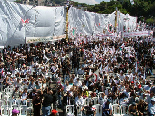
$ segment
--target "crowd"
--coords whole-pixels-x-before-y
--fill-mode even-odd
[[[16,105],[20,104],[24,105],[28,103],[28,100],[32,100],[34,116],[41,116],[40,112],[41,108],[43,116],[55,115],[59,113],[56,111],[57,107],[63,109],[63,113],[69,115],[77,115],[80,111],[82,115],[97,115],[96,107],[92,107],[96,104],[100,104],[102,106],[101,111],[103,116],[109,116],[113,114],[113,108],[116,103],[118,106],[124,105],[129,106],[127,109],[129,114],[142,116],[146,115],[155,116],[155,97],[154,99],[155,89],[152,81],[146,79],[147,75],[152,75],[152,72],[155,67],[155,43],[148,37],[136,37],[134,38],[121,39],[117,38],[115,40],[111,38],[106,38],[96,41],[90,41],[86,42],[82,41],[78,43],[61,41],[57,41],[54,43],[49,42],[47,43],[26,44],[15,47],[11,47],[9,46],[3,49],[0,53],[0,71],[1,93],[6,94],[10,97],[5,98],[6,101],[16,102],[19,98],[20,102]],[[67,108],[68,105],[73,106],[73,114],[68,114],[71,112]],[[52,103],[54,107],[50,107]]]

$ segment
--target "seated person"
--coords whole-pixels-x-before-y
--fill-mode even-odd
[[[89,106],[86,106],[82,108],[82,111],[85,109],[86,112],[82,112],[87,116],[95,116],[96,113],[95,108],[92,107],[92,104],[89,104]]]
[[[129,112],[132,116],[136,116],[140,114],[139,113],[137,109],[137,105],[134,101],[129,107]]]
[[[102,93],[100,98],[99,99],[99,104],[101,104],[101,105],[105,103],[107,100],[107,96],[104,94],[106,93]]]
[[[155,105],[154,107],[155,102],[155,98],[153,98],[152,97],[151,102],[148,106],[148,112],[149,116],[154,116],[155,114]]]
[[[111,116],[112,114],[112,106],[110,102],[110,99],[108,99],[103,105],[102,107],[103,111],[102,109],[103,113],[102,111],[102,116]]]
[[[19,90],[19,87],[16,87],[12,94],[12,102],[14,102],[18,99],[20,99],[21,94]]]
[[[24,105],[26,105],[27,95],[27,88],[25,88],[21,96],[23,106]]]
[[[147,112],[147,106],[146,108],[147,104],[145,104],[144,100],[141,99],[138,104],[137,107],[138,113],[139,111],[139,116],[141,116],[146,115],[143,113]]]
[[[89,96],[89,91],[88,93],[87,89],[84,89],[82,92],[82,96],[85,97],[85,98]]]

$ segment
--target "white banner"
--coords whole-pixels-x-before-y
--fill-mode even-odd
[[[97,37],[120,37],[116,35],[118,34],[117,33],[113,33],[111,34],[96,34]]]
[[[136,32],[124,33],[123,34],[124,37],[129,37],[142,36],[149,36],[150,35],[149,31],[138,31],[140,32]]]
[[[66,34],[63,35],[50,37],[26,37],[26,43],[27,43],[30,44],[28,43],[42,42],[54,41],[59,40],[63,38],[66,38]]]

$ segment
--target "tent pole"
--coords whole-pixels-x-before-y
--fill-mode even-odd
[[[66,16],[66,42],[68,42],[68,10],[69,8],[67,6],[66,11],[67,9]]]
[[[118,10],[116,6],[115,18],[115,25],[114,32],[118,31],[117,30],[117,12]]]

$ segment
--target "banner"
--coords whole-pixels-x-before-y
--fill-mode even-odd
[[[97,37],[115,37],[119,37],[119,35],[117,36],[117,33],[113,33],[109,34],[96,34]]]
[[[140,32],[136,32],[124,33],[123,34],[124,37],[129,37],[142,36],[149,36],[150,35],[149,31],[138,31]]]
[[[31,43],[40,42],[44,42],[53,40],[53,37],[26,37],[26,43],[29,43],[27,44]]]
[[[54,41],[64,38],[66,38],[66,34],[63,35],[51,37],[26,37],[26,43],[28,43],[29,45],[29,43],[42,42]]]

